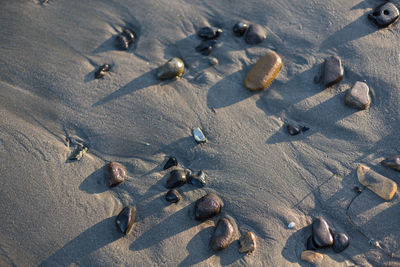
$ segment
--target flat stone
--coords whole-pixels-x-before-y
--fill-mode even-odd
[[[349,239],[347,235],[343,233],[337,233],[333,235],[335,236],[334,237],[333,250],[337,253],[339,253],[345,250],[349,245],[350,244]]]
[[[324,75],[323,73],[325,87],[329,87],[339,82],[343,79],[344,71],[340,58],[336,56],[332,56],[325,59],[324,68]]]
[[[261,43],[266,39],[267,35],[265,28],[258,24],[254,24],[250,25],[247,31],[246,38],[247,39],[245,39],[248,44],[252,44],[252,45]]]
[[[124,182],[124,177],[125,179],[126,173],[125,168],[120,164],[115,162],[111,162],[107,164],[108,176],[108,184],[110,188],[114,187]]]
[[[380,163],[384,166],[389,167],[395,170],[400,171],[400,155],[395,155],[397,156],[393,156],[385,159]]]
[[[209,193],[198,200],[196,201],[195,208],[195,216],[196,220],[200,220],[210,218],[220,213],[222,206],[223,208],[223,203],[221,199],[215,194],[213,193]]]
[[[254,233],[252,232],[246,232],[240,237],[239,241],[241,246],[239,250],[240,253],[251,253],[256,250],[257,246],[256,241],[256,237]]]
[[[171,79],[173,78],[182,76],[182,75],[184,71],[184,62],[179,58],[172,58],[163,65],[158,68],[157,73],[157,77],[160,79]]]
[[[301,253],[301,260],[306,261],[312,263],[316,263],[322,261],[324,257],[323,258],[323,254],[314,251],[306,250]]]
[[[169,188],[179,187],[186,183],[187,179],[186,174],[183,170],[174,170],[170,172],[170,175],[166,183],[166,187]]]
[[[178,166],[178,162],[176,158],[174,157],[170,157],[165,164],[163,168],[165,170],[166,170],[172,167],[177,166]]]
[[[165,197],[168,202],[175,203],[179,202],[181,198],[181,195],[178,190],[174,189],[172,189],[168,191]]]
[[[323,217],[319,217],[315,219],[314,220],[312,226],[312,235],[314,243],[318,248],[322,248],[327,247],[333,245],[333,238],[331,234],[329,226],[325,219],[321,218]]]
[[[254,65],[247,75],[244,81],[245,87],[251,91],[255,92],[263,90],[267,88],[272,82],[278,74],[282,66],[282,61],[280,56],[276,52],[271,51],[259,59]]]
[[[400,14],[398,9],[393,3],[389,2],[380,5],[374,9],[373,13],[372,13],[368,15],[369,19],[373,21],[376,25],[382,28],[387,27],[394,23],[398,19]]]
[[[371,100],[369,94],[369,88],[367,84],[366,83],[357,81],[352,88],[347,91],[345,98],[345,103],[350,106],[356,108],[360,110],[366,109],[369,107]]]
[[[198,172],[189,174],[188,177],[188,183],[197,187],[204,187],[206,184],[206,176],[205,172],[201,171]]]
[[[358,179],[361,184],[365,186],[383,199],[387,201],[391,200],[395,194],[397,190],[397,185],[395,182],[388,178],[375,172],[368,167],[362,164],[361,163],[357,169],[357,173]]]
[[[207,40],[214,39],[218,38],[223,31],[222,29],[215,27],[207,26],[209,27],[204,27],[199,29],[197,33],[200,38]]]
[[[196,142],[196,143],[201,144],[199,143],[204,143],[208,140],[207,139],[200,128],[195,128],[193,131],[193,136]]]
[[[249,26],[247,23],[240,21],[236,23],[233,28],[233,32],[235,35],[239,37],[244,35]]]
[[[229,219],[225,218],[221,218],[218,222],[215,228],[214,232],[210,241],[210,245],[212,249],[218,251],[224,249],[229,246],[232,242],[234,238],[234,229]]]
[[[288,124],[287,126],[287,130],[290,135],[296,135],[300,133],[301,132],[301,128],[300,126]]]
[[[135,220],[136,216],[136,208],[132,206],[127,206],[120,212],[116,219],[116,224],[119,230],[126,235],[129,234],[133,227],[133,224]]]
[[[312,236],[309,236],[308,240],[307,238],[307,242],[306,244],[307,250],[317,250],[317,247],[314,242]]]

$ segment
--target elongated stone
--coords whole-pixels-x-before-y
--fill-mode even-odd
[[[278,74],[282,66],[282,61],[280,56],[276,52],[271,51],[263,56],[257,61],[249,72],[244,81],[245,87],[251,91],[255,92],[263,90],[267,88],[272,82]]]
[[[301,259],[308,262],[313,263],[319,262],[323,260],[323,254],[314,251],[306,250],[301,253]]]
[[[321,218],[323,217],[318,217],[313,221],[312,228],[312,235],[314,243],[318,248],[322,248],[330,246],[333,244],[333,238],[331,234],[329,226],[325,219]]]
[[[356,82],[352,88],[347,91],[345,98],[345,103],[350,106],[356,108],[360,110],[366,109],[369,107],[371,100],[369,94],[369,88],[367,84],[363,82]]]
[[[229,246],[232,242],[234,238],[234,229],[229,219],[225,218],[221,218],[218,222],[216,226],[215,230],[210,241],[210,245],[212,249],[218,251],[224,249]]]
[[[362,164],[361,163],[357,169],[357,174],[359,182],[375,193],[383,199],[389,202],[393,197],[397,190],[397,185],[395,182],[388,178],[375,172],[368,167]]]
[[[210,218],[220,213],[222,206],[223,208],[223,203],[221,199],[215,194],[213,193],[209,193],[198,200],[196,201],[195,208],[195,216],[196,220],[200,220]]]
[[[126,235],[129,234],[133,227],[134,222],[136,217],[136,208],[132,206],[127,206],[120,212],[116,219],[116,224],[119,230]]]
[[[125,168],[120,164],[115,162],[111,162],[107,164],[108,174],[108,184],[111,188],[116,186],[124,182],[124,177],[125,179],[126,173]]]
[[[216,27],[212,27],[208,26],[210,27],[204,27],[200,29],[199,29],[197,33],[200,38],[207,40],[211,39],[215,39],[218,38],[223,31],[222,29]]]
[[[256,250],[257,247],[256,238],[255,234],[252,232],[246,232],[240,237],[239,241],[241,246],[239,250],[240,253],[251,253]]]
[[[395,170],[400,171],[400,155],[395,155],[397,156],[393,156],[385,159],[380,163],[384,166],[389,167]]]
[[[325,87],[329,87],[339,82],[343,79],[344,71],[340,58],[336,56],[332,56],[325,59],[324,68],[324,83]]]
[[[157,73],[157,77],[160,79],[171,79],[173,78],[182,76],[182,75],[184,71],[184,63],[181,59],[177,58],[172,58],[167,62],[163,65],[158,68]]]

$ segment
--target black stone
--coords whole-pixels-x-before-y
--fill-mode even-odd
[[[196,220],[200,220],[210,218],[220,213],[222,206],[223,208],[223,203],[221,199],[215,194],[213,193],[209,193],[198,200],[196,201],[195,208],[195,216]]]
[[[197,52],[198,52],[206,56],[210,54],[212,51],[214,46],[217,42],[214,40],[208,40],[204,41],[199,45],[195,48]]]
[[[222,30],[222,29],[214,27],[204,27],[200,29],[199,29],[197,33],[200,38],[207,40],[214,39],[218,38],[223,31]]]
[[[132,30],[128,29],[124,29],[122,33],[117,37],[117,41],[119,45],[122,49],[127,50],[129,47],[133,42],[135,38],[135,36]]]
[[[163,168],[165,170],[170,168],[174,166],[178,166],[178,162],[176,158],[174,157],[170,157],[166,163]]]
[[[307,245],[306,243],[307,250],[317,250],[317,247],[314,242],[312,236],[310,236],[307,240]]]
[[[206,175],[203,171],[200,171],[195,174],[192,174],[188,175],[188,183],[195,186],[200,187],[204,187],[206,184],[206,179],[205,181]]]
[[[333,238],[331,234],[329,226],[325,219],[324,219],[320,217],[314,220],[312,226],[312,235],[314,243],[318,248],[322,248],[327,247],[333,245]]]
[[[105,64],[101,66],[100,66],[96,72],[95,73],[95,78],[98,79],[102,78],[105,74],[105,73],[109,71],[111,67],[110,66],[109,64]]]
[[[324,83],[325,87],[329,87],[339,82],[343,79],[344,71],[343,67],[341,63],[341,59],[336,56],[332,56],[325,59],[324,68]]]
[[[172,189],[168,191],[165,197],[168,202],[176,203],[180,201],[181,197],[181,195],[178,190],[174,189]]]
[[[166,186],[168,188],[172,188],[181,186],[186,183],[186,179],[187,180],[185,172],[182,170],[174,170],[170,172],[170,175],[167,181]]]
[[[346,249],[349,245],[350,244],[349,239],[346,234],[342,233],[338,233],[334,235],[334,237],[333,250],[337,253],[339,253]]]
[[[234,230],[233,226],[228,218],[221,218],[218,222],[216,226],[213,234],[210,241],[210,246],[213,250],[218,251],[224,249],[229,246],[232,242],[234,238]]]
[[[136,216],[136,208],[132,206],[127,206],[120,212],[116,219],[116,224],[119,230],[126,235],[126,234],[130,234],[129,233],[133,227],[133,224],[135,220]]]
[[[357,194],[361,194],[362,193],[362,189],[357,186],[356,185],[353,189],[353,191],[357,193]]]
[[[249,26],[249,25],[243,22],[240,21],[236,23],[233,28],[233,31],[236,36],[240,36],[239,37],[244,35]]]
[[[393,23],[398,19],[400,14],[398,9],[393,3],[389,2],[380,5],[374,9],[373,13],[369,14],[368,17],[371,20],[378,26],[382,28],[390,26]]]
[[[263,42],[266,38],[267,34],[266,31],[261,25],[257,24],[254,24],[250,25],[247,31],[246,38],[247,39],[245,39],[248,44],[259,44]]]
[[[301,131],[301,127],[299,126],[297,126],[289,124],[287,126],[287,130],[290,135],[296,135],[300,133]]]
[[[400,155],[394,155],[396,156],[389,157],[380,162],[383,166],[391,168],[395,170],[400,171]]]

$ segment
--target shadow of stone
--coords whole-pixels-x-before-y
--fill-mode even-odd
[[[106,165],[96,170],[91,174],[80,184],[79,189],[82,191],[84,191],[89,194],[95,194],[104,192],[108,190],[106,178],[107,171],[107,167]]]
[[[301,266],[309,266],[309,264],[305,262],[301,261],[300,256],[302,252],[306,249],[306,242],[307,238],[311,235],[311,227],[307,226],[300,229],[291,235],[286,242],[286,243],[281,253],[283,257],[287,260],[292,263],[297,263]]]

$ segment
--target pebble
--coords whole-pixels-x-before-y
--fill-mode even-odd
[[[336,253],[339,253],[345,250],[349,245],[350,244],[349,239],[347,235],[343,233],[336,233],[338,234],[334,234],[334,238],[333,249]]]
[[[218,65],[219,62],[217,58],[214,57],[210,57],[209,60],[209,64],[212,66]]]
[[[220,213],[222,206],[223,208],[223,203],[221,199],[215,194],[213,193],[209,193],[198,200],[196,201],[195,208],[195,216],[196,220],[200,220],[210,218]]]
[[[367,84],[363,82],[357,81],[352,88],[347,91],[345,98],[345,103],[350,106],[358,109],[361,110],[367,109],[369,107],[371,100],[369,94],[369,88]]]
[[[128,206],[124,208],[123,209],[119,214],[116,219],[116,224],[119,230],[126,235],[129,234],[133,227],[133,224],[135,220],[136,216],[136,208],[132,206]]]
[[[204,41],[199,45],[195,48],[195,50],[203,55],[207,56],[212,53],[213,48],[216,44],[217,42],[214,40],[208,40]]]
[[[124,177],[125,179],[126,173],[125,168],[120,164],[115,162],[111,162],[107,164],[108,176],[108,184],[110,188],[114,187],[124,182]]]
[[[245,87],[251,91],[255,92],[263,90],[267,88],[272,82],[278,74],[282,66],[282,61],[280,56],[276,52],[271,51],[263,56],[256,62],[247,75],[244,81]]]
[[[240,21],[238,22],[234,25],[233,30],[234,34],[239,37],[244,35],[249,26],[247,23]]]
[[[172,189],[168,191],[165,197],[168,202],[175,203],[179,202],[181,198],[181,195],[178,190],[174,189]]]
[[[307,250],[317,250],[317,247],[314,242],[312,236],[310,236],[307,240],[307,245],[306,243]]]
[[[200,38],[207,40],[214,39],[218,38],[223,31],[222,30],[222,29],[215,27],[204,27],[200,29],[199,29],[197,33]]]
[[[385,159],[380,163],[384,166],[389,167],[395,170],[400,171],[400,155],[395,155],[397,156],[393,156]]]
[[[290,222],[287,227],[290,229],[293,229],[295,227],[295,223],[294,222]]]
[[[257,24],[253,24],[251,25],[250,25],[247,31],[246,37],[245,39],[248,44],[259,44],[263,42],[266,39],[267,35],[266,31],[261,25]]]
[[[339,82],[343,79],[344,71],[340,58],[336,56],[332,56],[325,59],[324,68],[324,75],[323,73],[325,87],[329,87]]]
[[[331,234],[329,226],[325,219],[321,218],[323,217],[318,217],[313,221],[312,228],[312,235],[314,243],[318,248],[322,248],[330,246],[333,244],[333,238]]]
[[[105,73],[109,71],[111,67],[110,66],[109,64],[105,64],[101,66],[100,66],[96,72],[95,73],[95,78],[98,79],[102,78],[105,74]]]
[[[239,250],[240,253],[251,253],[255,251],[257,247],[256,241],[256,237],[254,233],[252,232],[246,232],[240,237],[239,241],[241,246]]]
[[[186,175],[186,173],[182,170],[174,170],[170,172],[170,175],[166,183],[166,187],[169,188],[179,187],[185,184],[187,180]]]
[[[195,128],[193,131],[193,136],[195,140],[198,144],[207,142],[207,139],[200,128]]]
[[[301,131],[301,127],[299,126],[288,124],[287,126],[287,130],[289,134],[293,136],[294,135],[296,135],[300,133]]]
[[[135,38],[133,31],[129,29],[124,29],[122,33],[119,36],[118,34],[117,40],[119,45],[122,49],[127,50],[129,47],[133,42]]]
[[[234,229],[229,219],[225,218],[221,218],[218,222],[216,226],[213,234],[210,241],[210,245],[213,250],[218,251],[224,249],[229,246],[232,242],[234,238]]]
[[[383,199],[387,201],[391,200],[395,194],[397,190],[397,185],[395,182],[388,178],[375,172],[368,167],[362,164],[361,163],[357,169],[357,173],[358,179],[361,184],[365,186]]]
[[[88,149],[88,147],[87,147],[82,144],[78,144],[77,146],[71,155],[70,154],[69,160],[80,160],[87,151]]]
[[[376,25],[382,28],[390,26],[393,23],[398,19],[400,14],[398,8],[392,3],[388,2],[380,5],[374,9],[373,13],[372,13],[368,15],[369,19],[373,21]]]
[[[192,174],[194,173],[188,175],[188,183],[197,187],[204,187],[206,184],[206,176],[205,172],[201,171],[200,171],[195,174]]]
[[[323,254],[314,251],[306,250],[301,253],[301,260],[306,261],[311,263],[315,263],[323,260]]]
[[[163,168],[163,170],[166,170],[172,167],[177,166],[178,166],[178,162],[176,158],[174,157],[170,157],[165,164]]]
[[[167,79],[171,79],[177,77],[181,77],[184,71],[184,62],[179,58],[176,57],[171,59],[157,69],[157,77],[162,80]]]

